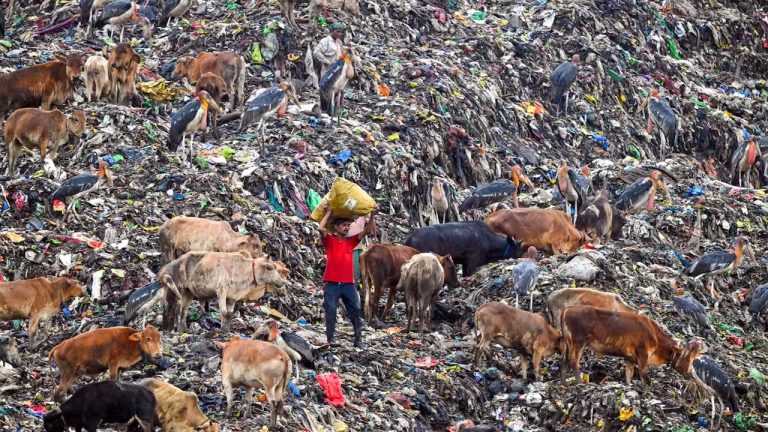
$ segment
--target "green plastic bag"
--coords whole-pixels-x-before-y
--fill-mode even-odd
[[[259,63],[259,64],[264,62],[261,52],[260,48],[260,44],[258,42],[254,42],[252,51],[251,56],[251,61],[255,63]]]
[[[318,192],[313,189],[308,189],[306,202],[311,214],[318,205],[319,205],[322,199]]]

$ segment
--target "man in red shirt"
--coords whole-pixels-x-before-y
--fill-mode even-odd
[[[333,215],[327,203],[325,209],[325,214],[319,226],[321,241],[326,250],[326,267],[323,279],[325,283],[324,290],[324,305],[327,343],[333,344],[336,324],[338,302],[340,297],[344,303],[346,312],[352,323],[354,331],[354,347],[363,348],[362,337],[361,302],[354,275],[354,249],[363,238],[375,231],[374,216],[377,210],[371,213],[364,230],[356,235],[348,237],[349,232],[352,221],[344,218],[335,218],[332,223],[333,233],[329,232],[325,229]]]

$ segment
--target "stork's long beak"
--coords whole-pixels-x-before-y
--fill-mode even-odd
[[[755,256],[754,250],[751,244],[748,243],[746,246],[746,250],[748,255],[752,261],[756,266],[758,263]]]
[[[671,196],[667,185],[665,181],[660,179],[657,183],[657,188],[659,188],[664,192],[666,200],[667,199],[671,199]]]
[[[291,90],[289,90],[286,92],[290,100],[292,100],[295,105],[299,106],[300,104],[300,102],[298,98],[295,93]]]
[[[114,185],[113,184],[113,177],[112,173],[110,169],[106,168],[105,171],[105,176],[107,179],[108,185],[111,189]]]
[[[521,175],[521,180],[530,188],[535,190],[535,187],[531,180],[524,174]]]
[[[206,97],[206,100],[209,106],[209,110],[211,108],[215,110],[216,112],[220,112],[221,110],[221,109],[218,105],[213,99],[209,98]]]

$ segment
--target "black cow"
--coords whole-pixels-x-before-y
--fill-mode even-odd
[[[405,244],[423,253],[430,252],[440,255],[451,255],[455,263],[462,266],[464,276],[468,276],[474,273],[479,267],[488,263],[510,258],[518,258],[522,253],[521,243],[509,237],[505,238],[497,235],[491,231],[483,221],[466,221],[432,225],[414,230],[406,239]]]
[[[105,381],[86,385],[78,390],[74,395],[61,405],[60,409],[50,412],[44,416],[44,428],[46,432],[61,432],[68,431],[70,427],[78,431],[84,428],[88,432],[96,432],[99,426],[107,423],[124,424],[129,423],[128,431],[143,432],[154,431],[156,400],[154,394],[146,388],[138,385],[123,382],[111,381]]]

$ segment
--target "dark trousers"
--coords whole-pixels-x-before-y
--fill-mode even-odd
[[[347,315],[352,323],[356,342],[361,336],[362,325],[361,318],[361,302],[358,290],[354,283],[346,283],[326,282],[324,289],[324,305],[327,340],[330,344],[333,340],[336,326],[338,302],[340,297],[344,303]]]

